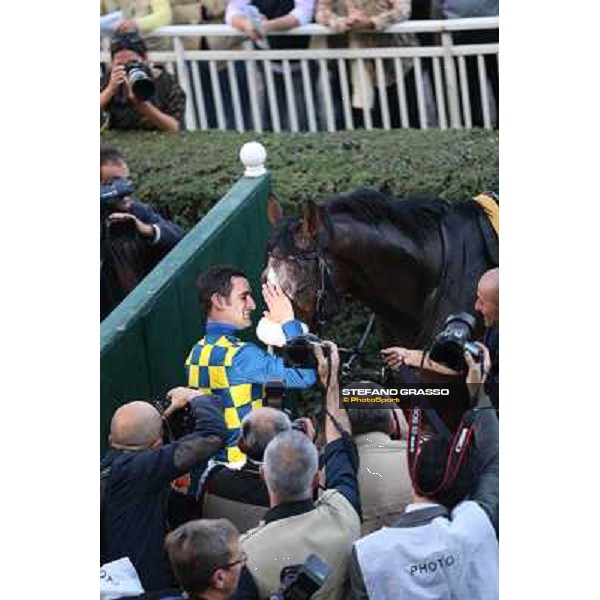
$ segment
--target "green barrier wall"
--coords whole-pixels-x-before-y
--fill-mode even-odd
[[[161,397],[169,388],[185,384],[184,362],[191,347],[202,335],[203,320],[195,291],[195,281],[199,273],[214,264],[227,263],[239,267],[247,273],[258,305],[255,315],[257,320],[262,314],[259,278],[266,259],[266,243],[271,227],[267,218],[267,201],[269,189],[269,174],[256,178],[242,178],[101,324],[101,452],[105,450],[110,420],[116,408],[127,401]]]

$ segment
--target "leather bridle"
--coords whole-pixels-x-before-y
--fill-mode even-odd
[[[317,261],[319,273],[319,286],[316,295],[316,299],[315,318],[317,326],[317,335],[321,337],[323,328],[326,324],[329,318],[338,312],[341,304],[339,294],[333,282],[333,272],[331,267],[326,260],[320,247],[317,244],[316,249],[308,251],[299,250],[286,256],[283,260],[299,263],[313,261]],[[326,303],[330,297],[333,301],[336,309],[327,311],[325,307]],[[269,256],[276,258],[270,252]]]

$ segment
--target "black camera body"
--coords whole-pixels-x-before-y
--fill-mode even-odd
[[[483,361],[483,355],[480,349],[472,340],[473,333],[476,323],[475,317],[465,312],[450,315],[446,320],[442,331],[435,337],[429,353],[430,360],[444,365],[456,371],[463,371],[465,367],[464,352],[466,351],[470,353],[476,361]]]
[[[194,432],[196,425],[196,421],[191,406],[188,404],[184,407],[172,413],[168,418],[164,418],[164,412],[170,406],[171,402],[168,397],[165,396],[153,402],[153,405],[163,417],[163,442],[166,444],[177,440],[184,436]]]
[[[293,565],[285,567],[280,573],[281,586],[278,590],[270,595],[270,600],[309,600],[324,584],[331,571],[330,567],[325,561],[315,554],[310,554],[303,565]]]
[[[109,181],[100,185],[100,202],[101,208],[108,209],[114,209],[119,202],[126,197],[132,195],[135,189],[133,182],[129,179],[124,177],[115,177]]]
[[[318,364],[314,351],[315,346],[320,346],[325,357],[329,357],[329,347],[323,344],[322,340],[313,334],[307,334],[290,339],[282,349],[282,353],[285,366],[292,368],[311,368],[316,369]]]
[[[124,66],[128,79],[130,85],[135,96],[142,101],[147,101],[155,94],[155,83],[149,66],[140,61],[129,61]]]

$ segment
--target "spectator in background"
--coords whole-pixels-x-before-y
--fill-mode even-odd
[[[241,571],[246,559],[240,545],[239,534],[235,527],[225,519],[216,520],[195,520],[182,525],[167,536],[165,544],[169,559],[177,580],[189,599],[198,600],[225,600],[232,597],[237,589]]]
[[[397,520],[411,500],[413,491],[408,469],[406,440],[399,437],[402,431],[404,439],[408,428],[404,415],[400,409],[378,408],[361,409],[350,408],[348,414],[359,456],[359,464],[358,479],[363,519],[361,535],[364,536],[385,526],[390,526]],[[361,384],[349,384],[344,387],[378,387],[366,381]],[[390,439],[393,434],[397,439]]]
[[[101,15],[113,14],[120,13],[121,19],[117,21],[112,28],[112,32],[139,32],[144,35],[157,28],[170,24],[172,19],[171,1],[167,0],[100,0],[100,11]]]
[[[101,204],[100,208],[101,232],[101,267],[100,271],[101,291],[101,319],[105,318],[137,284],[177,243],[184,236],[184,231],[178,226],[162,217],[148,205],[126,195]],[[121,151],[116,148],[104,146],[100,152],[100,184],[110,185],[119,180],[129,180],[130,173]]]
[[[219,88],[221,93],[222,121],[219,120],[216,100],[213,88],[211,72],[209,65],[206,61],[199,61],[198,64],[208,128],[223,127],[230,130],[238,129],[234,104],[234,94],[229,77],[229,72],[226,61],[216,61]],[[250,96],[246,63],[242,61],[235,61],[234,68],[238,91],[241,121],[245,129],[252,128]],[[243,38],[232,36],[202,36],[199,43],[194,37],[195,48],[205,50],[243,50]],[[226,0],[201,0],[200,21],[203,24],[221,24],[225,22]]]
[[[265,407],[253,410],[242,419],[241,436],[238,445],[241,451],[246,454],[246,461],[240,469],[234,469],[222,464],[217,464],[209,470],[204,481],[200,500],[203,519],[228,518],[242,534],[249,529],[257,526],[269,507],[269,495],[266,485],[260,475],[260,468],[262,464],[265,449],[270,441],[281,432],[291,430],[292,425],[287,415],[283,412],[272,408]]]
[[[101,83],[100,110],[108,114],[106,128],[121,130],[155,130],[176,132],[184,128],[185,94],[173,76],[162,69],[152,69],[147,60],[147,48],[143,40],[136,32],[131,33],[116,33],[111,40],[111,67]],[[148,100],[143,100],[134,94],[124,67],[132,61],[142,63],[145,71],[154,81],[154,92]]]
[[[331,28],[345,37],[331,41],[339,47],[368,48],[418,45],[415,36],[404,34],[386,34],[368,35],[368,30],[380,32],[390,25],[408,20],[411,13],[411,0],[317,0],[316,22]],[[364,86],[360,74],[358,61],[350,62],[351,104],[354,123],[357,127],[365,127],[364,111],[370,111],[373,127],[383,127],[383,117],[374,60],[365,60]],[[383,59],[385,90],[392,128],[401,127],[401,121],[396,81],[396,73],[393,60]],[[401,63],[406,91],[409,126],[419,127],[417,103],[416,86],[412,63],[403,59]],[[336,110],[338,124],[342,127],[343,119],[342,93],[339,84],[339,74],[336,68],[332,68],[332,95],[338,99]]]
[[[325,429],[326,445],[324,451],[324,460],[327,489],[317,501],[313,502],[313,494],[318,482],[318,454],[316,448],[306,435],[297,431],[282,432],[270,442],[266,449],[262,469],[269,493],[271,507],[258,527],[242,535],[242,546],[248,557],[247,565],[242,576],[251,575],[250,579],[239,584],[244,597],[265,599],[280,586],[280,572],[283,566],[302,564],[312,552],[328,562],[331,572],[321,589],[312,596],[313,600],[341,600],[346,598],[348,579],[348,561],[352,544],[360,535],[360,501],[356,474],[357,464],[347,414],[339,405],[339,387],[337,378],[339,355],[336,345],[326,341],[330,351],[330,366],[320,347],[314,349],[318,362],[319,378],[326,390],[327,419]]]
[[[273,49],[306,49],[309,45],[309,36],[276,36],[277,32],[284,31],[312,22],[314,13],[315,0],[283,0],[276,2],[265,0],[230,0],[227,6],[225,21],[243,32],[260,47],[269,47]],[[309,126],[308,107],[306,101],[303,80],[299,61],[289,61],[292,83],[291,93],[295,103],[299,131],[308,131]],[[288,104],[285,88],[283,65],[281,61],[271,61],[271,74],[274,82],[275,94],[281,129],[291,131],[291,109]],[[263,126],[268,130],[274,130],[274,124],[269,105],[266,84],[263,100]],[[316,65],[310,60],[309,69],[309,76],[312,82],[313,102],[315,106]],[[265,77],[269,76],[265,71]]]
[[[447,19],[477,17],[488,17],[499,16],[499,0],[433,0],[433,17]],[[484,127],[483,107],[477,60],[477,56],[466,56],[466,67],[469,92],[469,100],[472,118],[472,126],[479,127]],[[491,98],[494,104],[489,106],[493,127],[499,127],[499,89],[498,56],[494,54],[485,54],[484,58],[487,80],[484,84],[491,88]],[[471,44],[490,44],[499,42],[499,33],[497,29],[490,29],[486,30],[469,30],[453,32],[453,42],[460,45]]]
[[[174,412],[190,405],[195,421],[195,431],[170,444],[162,445],[162,417],[152,404],[145,402],[130,402],[120,407],[114,414],[110,425],[109,449],[101,462],[101,565],[126,556],[134,566],[146,592],[173,587],[174,580],[164,549],[164,538],[168,530],[168,502],[171,491],[170,482],[194,466],[205,468],[208,461],[223,445],[225,432],[220,398],[201,396],[197,391],[184,388],[175,388],[168,393],[171,403],[164,414],[167,418]]]

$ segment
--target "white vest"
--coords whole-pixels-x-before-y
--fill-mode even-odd
[[[331,569],[331,573],[322,588],[313,596],[313,600],[344,600],[349,582],[348,565],[353,542],[360,537],[360,519],[354,508],[342,494],[335,490],[327,490],[315,504],[316,508],[305,513],[261,525],[241,536],[242,546],[248,556],[247,567],[257,586],[261,600],[265,599],[280,586],[280,571],[285,566],[302,564],[312,552],[327,562]]]
[[[498,542],[493,528],[485,512],[475,501],[463,501],[452,510],[451,520],[439,516],[423,526],[399,528],[384,528],[356,542],[356,550],[369,600],[388,600],[392,598],[399,600],[497,600],[499,592],[499,561]],[[408,506],[406,511],[425,508],[430,504]]]

